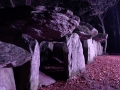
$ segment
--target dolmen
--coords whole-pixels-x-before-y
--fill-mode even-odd
[[[0,50],[0,89],[3,90],[38,90],[38,88],[43,86],[44,85],[49,85],[55,82],[56,81],[39,70],[41,65],[41,62],[45,60],[40,58],[44,57],[40,54],[45,51],[43,50],[42,52],[44,45],[47,45],[46,49],[47,48],[53,53],[52,56],[57,62],[65,64],[64,65],[65,74],[68,79],[73,77],[77,75],[79,73],[85,71],[85,62],[88,63],[92,62],[94,57],[103,53],[102,50],[103,49],[100,42],[105,40],[104,35],[100,35],[96,29],[90,25],[81,22],[79,17],[73,14],[73,12],[64,8],[59,7],[55,7],[37,6],[38,7],[22,6],[24,7],[4,8],[0,9]]]
[[[63,43],[63,47],[67,56],[65,56],[67,65],[65,70],[69,71],[68,76],[71,77],[77,72],[85,68],[84,58],[83,56],[82,49],[82,45],[79,39],[79,37],[76,33],[72,34],[73,30],[77,28],[80,22],[80,21],[79,17],[75,16],[72,11],[59,7],[50,7],[40,6],[36,7],[22,6],[24,7],[4,8],[0,9],[0,48],[1,46],[0,55],[0,89],[3,90],[36,90],[43,85],[50,85],[47,83],[42,81],[44,81],[45,80],[41,80],[42,78],[46,79],[45,81],[49,80],[53,80],[49,83],[52,83],[56,81],[48,77],[43,73],[39,71],[40,65],[40,47],[42,46],[42,42],[44,41],[48,41],[50,42],[55,41],[65,36],[67,36],[65,42]],[[24,76],[24,72],[25,73],[29,72],[29,77]],[[15,71],[13,75],[13,68]],[[17,80],[14,80],[14,77],[18,77],[16,78],[15,79]],[[16,75],[15,73],[16,71],[18,74]],[[20,78],[19,76],[20,74],[22,76]],[[20,73],[19,70],[23,71]],[[19,83],[16,84],[15,81]],[[82,57],[78,57],[78,56],[78,55]],[[19,81],[17,78],[19,77]],[[24,86],[20,86],[23,85],[24,83]],[[70,62],[69,64],[67,63]]]

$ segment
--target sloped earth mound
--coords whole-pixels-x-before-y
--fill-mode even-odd
[[[80,74],[76,77],[75,77],[72,79],[65,81],[58,81],[54,84],[49,86],[40,88],[39,90],[120,90],[120,56],[114,55],[115,56],[111,55],[105,55],[103,56],[99,56],[94,59],[94,62],[88,65],[86,65],[86,71],[84,73]],[[62,74],[61,77],[63,76]]]

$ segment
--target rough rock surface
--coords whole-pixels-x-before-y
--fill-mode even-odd
[[[22,65],[30,60],[31,60],[31,56],[30,52],[29,52],[26,50],[13,44],[2,42],[0,40],[0,68],[3,67],[7,66],[5,67],[13,66],[14,67]]]
[[[85,70],[85,61],[84,57],[83,52],[82,44],[79,38],[78,34],[74,33],[73,34],[67,37],[66,40],[67,47],[65,48],[69,48],[68,49],[67,53],[68,51],[68,57],[67,55],[68,62],[67,60],[68,64],[67,62],[68,65],[67,67],[68,69],[68,74],[69,78],[72,77]]]
[[[7,37],[10,39],[6,40],[7,41],[11,42],[10,41],[14,40],[17,35],[20,34],[24,33],[27,34],[40,41],[47,40],[55,40],[64,36],[67,34],[72,33],[72,32],[79,24],[80,20],[78,16],[73,15],[72,11],[64,9],[65,8],[55,7],[56,8],[40,6],[38,8],[37,6],[34,10],[28,7],[22,7],[24,8],[18,7],[17,7],[9,9],[2,9],[0,12],[5,14],[5,15],[1,15],[0,18],[3,21],[0,21],[1,22],[0,31],[0,40],[4,40],[6,36]],[[4,20],[6,16],[9,17],[4,21]],[[7,15],[5,13],[6,12],[8,12]],[[22,17],[22,15],[24,16],[25,14],[25,17]],[[13,12],[15,13],[12,13]]]
[[[16,87],[14,79],[13,69],[11,68],[0,68],[0,90],[16,90]]]
[[[30,25],[28,29],[29,29],[29,33],[28,34],[39,40],[41,38],[47,40],[54,40],[62,37],[66,35],[67,34],[72,33],[73,30],[78,26],[80,21],[79,18],[71,13],[71,11],[63,9],[64,8],[56,7],[55,8],[43,7],[46,9],[42,9],[42,11],[40,6],[36,8],[38,9],[34,11],[32,11],[33,17],[32,16],[33,23],[34,24]],[[32,34],[35,33],[35,36]]]

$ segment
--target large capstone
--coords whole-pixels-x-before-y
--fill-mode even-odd
[[[1,35],[0,40],[4,40],[6,36],[7,37],[8,37],[6,41],[10,41],[9,42],[15,39],[17,35],[23,33],[27,34],[31,36],[39,41],[48,40],[55,40],[60,38],[68,34],[72,33],[74,29],[78,26],[80,21],[79,17],[75,16],[72,11],[59,7],[50,7],[40,6],[33,9],[28,8],[30,7],[22,7],[24,8],[18,7],[7,9],[2,9],[0,12],[0,13],[4,13],[6,15],[1,15],[0,18],[0,37]],[[8,12],[7,15],[3,12]],[[6,17],[7,17],[9,18],[6,19]],[[25,16],[25,17],[22,16],[26,15]],[[5,19],[5,22],[4,20]]]
[[[11,66],[16,67],[16,66],[20,66],[29,61],[30,59],[31,61],[31,53],[24,49],[13,44],[2,42],[0,40],[0,68],[3,67],[7,66],[5,67],[9,66],[7,67]]]

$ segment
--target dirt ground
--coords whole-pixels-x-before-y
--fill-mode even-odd
[[[94,62],[87,65],[86,66],[86,70],[85,72],[78,75],[72,79],[66,81],[62,80],[57,81],[57,82],[52,85],[46,87],[42,87],[42,88],[38,90],[120,90],[120,56],[116,55],[106,55],[102,56],[99,56],[94,59]],[[62,75],[61,76],[62,78]]]

